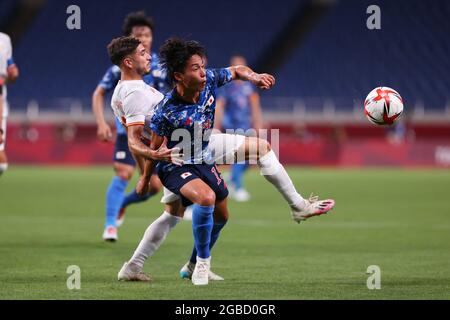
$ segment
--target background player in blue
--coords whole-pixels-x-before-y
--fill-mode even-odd
[[[208,147],[209,139],[214,123],[216,89],[234,79],[250,81],[261,88],[268,89],[275,84],[275,80],[271,75],[263,74],[257,74],[247,67],[243,66],[238,66],[222,69],[205,69],[205,62],[206,54],[204,48],[197,42],[171,38],[164,43],[160,50],[163,64],[167,70],[169,78],[176,83],[175,87],[156,108],[155,113],[151,120],[150,127],[153,132],[152,141],[152,148],[158,148],[165,136],[169,139],[167,147],[171,148],[176,145],[184,150],[184,165],[179,167],[171,163],[163,162],[158,163],[158,174],[165,187],[181,197],[183,206],[187,206],[193,203],[192,224],[194,239],[194,247],[191,258],[191,262],[196,262],[192,278],[192,282],[196,285],[207,285],[210,266],[210,251],[217,239],[228,218],[228,212],[226,199],[228,192],[220,173],[211,158],[211,152]],[[148,166],[138,185],[138,191],[142,192],[143,186],[147,186]],[[174,132],[183,135],[182,143],[173,137]]]
[[[257,133],[259,129],[262,129],[262,119],[259,95],[254,86],[250,82],[238,81],[233,81],[232,83],[219,89],[216,110],[215,127],[221,131],[231,129],[237,134],[246,134],[245,131],[252,129],[253,132]],[[249,165],[248,163],[236,163],[231,165],[231,175],[228,184],[230,195],[237,201],[243,202],[250,200],[250,195],[244,187],[242,182],[243,176]],[[239,55],[234,55],[230,61],[230,66],[247,65],[245,58]]]
[[[125,196],[125,191],[129,181],[133,175],[136,164],[134,159],[128,148],[127,136],[125,129],[118,119],[114,119],[117,132],[114,154],[114,168],[115,174],[106,192],[106,216],[105,229],[103,235],[103,239],[109,241],[113,241],[117,240],[117,227],[123,223],[125,208],[130,204],[140,202],[146,200],[161,189],[161,183],[155,174],[151,182],[151,187],[147,195],[139,197],[134,190]],[[112,132],[104,117],[104,99],[106,94],[113,90],[120,78],[120,69],[116,65],[109,68],[93,93],[92,104],[98,127],[97,132],[98,138],[102,141],[112,141]],[[152,19],[146,16],[143,11],[128,14],[124,20],[123,31],[124,35],[130,35],[140,40],[148,52],[151,52],[154,25]],[[151,66],[150,73],[144,76],[144,81],[158,90],[162,92],[167,91],[168,87],[166,80],[165,74],[159,66],[159,58],[155,53],[151,53]]]

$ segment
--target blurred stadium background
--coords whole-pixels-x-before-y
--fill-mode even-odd
[[[280,128],[281,138],[280,157],[286,164],[355,166],[376,165],[448,167],[450,162],[450,41],[448,36],[450,7],[449,1],[434,0],[431,5],[422,0],[376,1],[381,8],[381,30],[370,30],[366,28],[367,8],[372,1],[313,1],[285,0],[282,5],[273,1],[229,1],[212,4],[205,0],[192,2],[178,1],[123,1],[75,1],[80,6],[82,14],[82,30],[69,31],[66,27],[66,9],[73,1],[37,0],[2,0],[0,6],[0,28],[11,35],[14,48],[14,57],[22,72],[19,81],[9,87],[10,115],[8,127],[8,153],[11,164],[40,164],[44,163],[75,164],[110,163],[112,146],[96,141],[95,121],[91,111],[91,94],[110,63],[106,53],[106,45],[112,37],[120,35],[123,18],[127,12],[143,9],[156,21],[153,50],[172,34],[199,40],[207,46],[210,67],[227,66],[232,54],[239,53],[247,57],[250,65],[257,70],[271,72],[277,77],[277,84],[273,90],[262,93],[262,104],[267,128]],[[405,102],[405,111],[402,122],[391,130],[372,125],[364,118],[362,104],[366,95],[377,86],[388,86],[398,90]],[[108,104],[106,110],[108,117],[113,120]]]
[[[21,71],[20,78],[8,88],[10,111],[6,149],[11,167],[0,179],[0,299],[78,299],[82,298],[139,299],[444,299],[450,299],[450,204],[448,196],[450,185],[450,0],[311,1],[301,0],[217,1],[177,1],[0,0],[0,30],[9,34],[13,42],[15,60]],[[227,280],[200,291],[177,278],[178,271],[187,258],[192,241],[190,223],[181,223],[145,268],[157,279],[152,285],[115,282],[117,271],[135,248],[146,226],[161,213],[159,196],[128,209],[126,224],[120,229],[120,240],[113,245],[102,242],[105,191],[112,175],[113,143],[100,143],[96,136],[96,125],[91,109],[91,95],[110,63],[105,49],[112,37],[121,35],[122,18],[129,12],[142,9],[155,19],[154,50],[169,36],[177,35],[198,40],[207,45],[210,67],[228,66],[229,57],[236,52],[244,55],[255,70],[274,73],[278,81],[274,89],[260,94],[266,128],[280,129],[280,157],[303,194],[315,193],[336,199],[337,205],[332,214],[298,225],[289,220],[289,210],[255,169],[249,173],[246,182],[253,200],[240,204],[230,201],[232,217],[214,252],[214,270]],[[376,86],[388,86],[397,90],[405,100],[403,119],[391,128],[374,126],[363,116],[363,102],[367,94]],[[67,265],[78,264],[82,270],[82,290],[66,290]],[[382,290],[367,290],[366,268],[374,263],[382,268]],[[81,30],[66,29],[66,8],[73,3],[81,7]],[[381,30],[368,30],[366,8],[374,3],[381,7]],[[105,105],[107,118],[113,123],[111,109]]]

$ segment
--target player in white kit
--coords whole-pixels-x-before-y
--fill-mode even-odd
[[[142,138],[146,116],[151,116],[156,105],[162,97],[156,90],[150,87],[146,87],[142,80],[142,76],[150,66],[149,61],[149,56],[137,39],[126,37],[121,37],[112,41],[108,47],[109,54],[113,63],[121,67],[122,78],[115,90],[111,104],[115,114],[127,127],[129,146],[130,150],[137,159],[138,164],[142,165],[145,158],[168,161],[178,164],[182,164],[179,152],[175,148],[170,150],[164,145],[156,151],[151,149],[143,142]],[[290,206],[292,218],[298,222],[328,212],[335,205],[333,200],[303,199],[296,190],[283,166],[279,162],[267,141],[259,138],[225,134],[216,134],[211,136],[209,146],[214,152],[216,159],[225,159],[227,163],[231,163],[237,152],[242,151],[247,159],[252,158],[256,160],[263,176],[278,189]],[[148,227],[141,241],[132,258],[124,264],[118,275],[118,280],[125,280],[150,281],[150,277],[142,272],[144,261],[157,250],[169,232],[182,218],[184,209],[181,205],[179,197],[165,188],[162,201],[165,205],[165,212]],[[182,277],[190,277],[194,267],[188,263],[181,270]],[[141,186],[145,186],[149,176],[142,176],[139,182]],[[210,280],[223,280],[223,279],[210,271]],[[253,73],[254,78],[259,74]]]
[[[7,100],[7,93],[6,84],[14,81],[18,78],[19,72],[17,67],[14,62],[12,54],[12,46],[10,38],[7,34],[0,32],[0,176],[8,169],[8,163],[5,148],[6,135],[8,110],[9,108]]]

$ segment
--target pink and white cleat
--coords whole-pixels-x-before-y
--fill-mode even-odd
[[[116,227],[112,226],[107,226],[104,231],[103,236],[103,240],[111,242],[114,242],[118,240],[117,229]]]
[[[313,196],[312,193],[308,200],[306,198],[304,207],[300,209],[292,207],[291,214],[293,220],[299,223],[311,217],[320,215],[328,213],[334,207],[335,203],[334,199],[319,200],[317,196]]]

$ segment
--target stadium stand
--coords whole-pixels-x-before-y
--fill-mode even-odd
[[[302,97],[307,103],[308,108],[321,108],[330,100],[337,110],[349,110],[374,87],[381,85],[394,87],[400,92],[410,107],[420,103],[430,109],[444,109],[450,99],[450,61],[447,57],[450,47],[450,43],[447,32],[450,28],[450,2],[443,0],[434,0],[432,6],[421,0],[382,1],[376,2],[381,8],[381,30],[370,30],[366,28],[367,8],[371,1],[334,1],[332,7],[302,40],[275,74],[278,80],[277,86],[262,97]],[[91,1],[83,0],[78,2],[82,12],[82,30],[70,31],[65,28],[67,6],[73,3],[67,0],[58,1],[50,0],[23,37],[15,47],[15,56],[24,71],[21,78],[11,90],[11,97],[18,107],[24,107],[23,97],[37,99],[43,108],[53,99],[75,97],[81,101],[84,108],[88,110],[91,91],[109,64],[105,47],[112,36],[120,35],[123,16],[129,11],[144,9],[156,19],[155,49],[168,37],[174,35],[197,39],[208,47],[210,67],[227,65],[230,54],[241,53],[247,57],[251,65],[261,59],[262,52],[278,49],[269,47],[276,37],[280,37],[293,13],[308,1],[285,0],[282,7],[270,0],[242,2],[238,6],[229,2],[220,2],[212,8],[206,0],[196,1],[195,5],[180,1],[171,6],[158,2],[151,3],[141,0],[130,2],[110,2],[101,8]],[[13,8],[13,1],[2,1],[2,8]],[[248,12],[244,19],[235,11]],[[264,106],[273,107],[273,103],[263,102]],[[167,17],[170,11],[170,19],[157,17]],[[59,106],[62,110],[68,106]]]
[[[366,26],[366,8],[373,3],[369,1],[340,1],[324,16],[322,21],[308,36],[303,45],[298,48],[291,58],[277,73],[278,84],[271,93],[278,96],[303,97],[316,97],[322,100],[332,98],[336,103],[336,109],[351,108],[355,99],[363,99],[370,90],[381,85],[396,88],[402,95],[408,106],[412,107],[421,101],[427,109],[443,109],[450,100],[450,61],[447,56],[450,51],[450,40],[448,36],[450,8],[450,1],[432,1],[432,5],[425,1],[416,0],[382,1],[376,2],[381,9],[381,30],[369,30]]]

